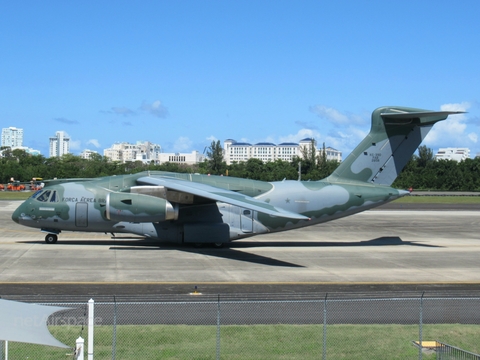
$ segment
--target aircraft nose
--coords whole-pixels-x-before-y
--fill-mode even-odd
[[[20,217],[24,215],[24,210],[25,206],[23,202],[13,213],[12,216],[12,220],[17,223],[19,223],[19,221]]]

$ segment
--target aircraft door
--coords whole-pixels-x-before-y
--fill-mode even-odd
[[[253,211],[248,209],[241,209],[240,219],[241,223],[241,228],[242,232],[246,233],[250,233],[253,232]]]
[[[84,202],[83,202],[76,203],[75,221],[75,225],[78,227],[87,227],[88,225],[88,204]]]

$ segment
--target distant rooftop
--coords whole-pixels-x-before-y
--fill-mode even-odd
[[[284,142],[278,145],[274,143],[270,142],[260,142],[253,145],[251,143],[243,142],[238,142],[233,139],[228,139],[224,141],[227,142],[232,142],[231,146],[297,146],[300,144],[293,142]],[[305,139],[301,141],[306,141],[310,142],[312,140],[310,139]]]
[[[251,146],[251,144],[250,143],[242,142],[235,142],[231,145],[234,146]]]
[[[265,142],[261,142],[254,145],[267,146],[277,146],[273,143]]]
[[[283,142],[285,143],[280,143],[279,146],[298,146],[298,143],[290,142]]]

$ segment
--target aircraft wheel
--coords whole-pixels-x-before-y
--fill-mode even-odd
[[[47,234],[45,238],[45,242],[48,244],[53,244],[57,242],[58,238],[59,237],[55,234]]]
[[[224,247],[225,243],[212,243],[212,246],[215,248],[222,248]]]

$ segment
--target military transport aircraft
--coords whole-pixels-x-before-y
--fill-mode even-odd
[[[371,130],[366,137],[329,177],[319,181],[289,181],[267,182],[221,176],[171,173],[158,171],[90,179],[70,179],[46,181],[46,186],[35,193],[15,210],[11,218],[19,224],[40,229],[47,234],[44,240],[48,243],[56,243],[60,231],[127,233],[174,243],[208,243],[220,246],[231,241],[259,234],[289,230],[330,221],[376,207],[406,195],[408,191],[395,189],[390,186],[435,123],[459,112],[449,111],[432,111],[403,107],[380,107],[372,113]]]

